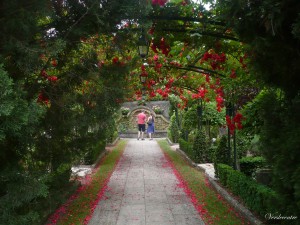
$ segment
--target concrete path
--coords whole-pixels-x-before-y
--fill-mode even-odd
[[[108,184],[108,188],[100,202],[99,202],[88,225],[204,225],[204,223],[195,209],[189,198],[184,192],[182,188],[178,187],[179,182],[173,172],[159,147],[156,141],[147,139],[143,140],[130,139],[126,148],[123,156],[119,162]]]

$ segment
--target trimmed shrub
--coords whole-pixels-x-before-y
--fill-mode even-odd
[[[195,139],[193,143],[193,153],[195,157],[195,162],[200,163],[198,162],[205,163],[210,161],[209,156],[207,139],[206,134],[204,130],[197,130],[196,132]]]
[[[253,177],[253,175],[258,168],[262,168],[262,167],[266,166],[266,162],[265,158],[261,157],[244,157],[240,159],[240,171],[246,175],[249,176]]]
[[[224,164],[231,165],[231,160],[229,157],[227,143],[227,139],[226,135],[223,135],[221,138],[219,143],[216,149],[215,150],[213,160],[214,164],[215,172],[216,177],[220,176],[219,175],[217,164],[222,163]]]
[[[263,185],[256,183],[254,180],[250,179],[244,174],[239,171],[233,169],[229,166],[224,164],[218,164],[219,178],[220,182],[225,186],[228,187],[233,194],[240,197],[248,208],[254,211],[263,217],[268,213],[274,214],[279,211],[280,207],[278,203],[280,199],[279,195],[273,190]]]
[[[176,118],[175,112],[174,112],[170,119],[170,125],[168,129],[168,135],[172,142],[177,143],[179,139],[180,135],[180,130],[177,123]]]

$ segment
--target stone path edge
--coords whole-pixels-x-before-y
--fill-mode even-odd
[[[264,223],[253,215],[252,212],[236,200],[222,187],[211,177],[206,173],[205,174],[205,169],[199,166],[190,159],[181,149],[177,148],[176,149],[176,150],[182,157],[186,159],[189,164],[194,167],[198,170],[204,172],[206,177],[207,177],[209,182],[212,186],[218,193],[224,197],[224,198],[235,210],[249,221],[251,225],[263,225]],[[168,138],[167,141],[169,145],[173,145],[175,143],[172,143]]]

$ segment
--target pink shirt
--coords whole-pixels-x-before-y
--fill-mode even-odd
[[[143,112],[139,113],[137,116],[138,124],[145,124],[146,116]]]

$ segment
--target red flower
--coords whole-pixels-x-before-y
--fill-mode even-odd
[[[234,122],[236,123],[240,123],[243,118],[243,115],[239,113],[237,113],[233,119]]]
[[[197,94],[192,94],[192,98],[195,99],[197,99],[201,97]]]
[[[231,121],[231,119],[227,114],[226,117],[226,123],[230,131],[230,134],[233,134],[235,129],[238,129],[239,130],[243,128],[241,121],[243,120],[243,118],[242,114],[238,113],[237,113]]]
[[[198,93],[200,98],[204,99],[205,96],[208,91],[206,89],[202,88],[200,89],[198,89]]]
[[[157,5],[164,6],[166,4],[167,0],[152,0],[152,4],[154,5],[159,4]]]
[[[57,65],[57,60],[55,59],[54,58],[51,62],[52,66],[56,67]]]
[[[155,97],[156,95],[157,94],[153,91],[151,91],[149,95],[151,96],[149,97]]]
[[[160,70],[162,66],[162,64],[157,62],[156,62],[155,66],[155,70],[156,72],[160,72]]]
[[[203,61],[206,61],[212,57],[212,55],[210,53],[206,52],[205,52],[202,58]]]
[[[206,82],[209,83],[210,82],[210,78],[208,74],[205,74]]]
[[[217,104],[219,105],[223,105],[224,101],[224,100],[219,94],[216,98]]]
[[[156,53],[158,53],[157,49],[157,45],[152,42],[151,47],[152,51]]]
[[[119,58],[118,57],[114,57],[112,60],[113,63],[116,64],[119,62]]]
[[[55,82],[59,79],[55,76],[49,76],[47,77],[48,81]]]
[[[42,76],[46,78],[48,77],[47,73],[45,69],[42,69],[41,73],[41,77]]]
[[[187,5],[188,4],[187,0],[183,0],[181,4],[183,6]]]
[[[241,123],[238,123],[237,126],[237,127],[240,131],[243,127]]]
[[[37,102],[39,103],[43,103],[47,105],[49,104],[49,100],[48,97],[46,97],[41,91],[38,96]]]
[[[168,82],[165,86],[167,87],[165,88],[170,88],[172,85],[174,81],[174,78],[170,78]]]
[[[154,33],[154,29],[155,30],[153,26],[149,29],[148,33],[151,35],[155,34]]]
[[[237,78],[236,77],[236,72],[233,68],[230,75],[230,77],[233,79]]]
[[[170,46],[169,46],[165,43],[165,39],[163,38],[161,38],[160,44],[160,48],[162,52],[166,57],[170,51]]]

